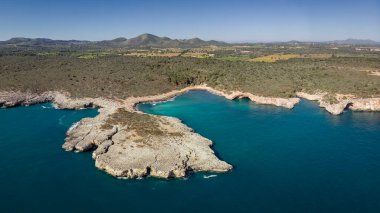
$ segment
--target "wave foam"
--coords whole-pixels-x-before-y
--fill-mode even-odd
[[[217,177],[217,175],[204,175],[203,178],[206,179]]]

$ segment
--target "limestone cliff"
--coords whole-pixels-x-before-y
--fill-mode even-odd
[[[332,114],[337,115],[342,114],[345,109],[349,109],[355,111],[380,111],[380,98],[358,98],[352,95],[348,95],[336,94],[334,96],[334,103],[327,102],[325,98],[329,93],[323,92],[317,92],[313,94],[309,94],[304,92],[297,92],[297,96],[305,99],[319,102],[320,107],[322,107]]]

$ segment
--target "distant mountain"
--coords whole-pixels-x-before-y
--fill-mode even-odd
[[[346,45],[363,45],[368,46],[372,45],[375,46],[379,46],[380,44],[380,42],[375,41],[367,39],[347,39],[345,40],[324,41],[303,41],[293,40],[287,41],[267,42],[262,42],[265,44],[274,44],[293,45],[297,44],[310,45],[320,44],[322,45],[327,44]]]
[[[6,47],[10,48],[15,47],[25,48],[27,47],[34,48],[32,47],[47,48],[51,47],[58,48],[67,48],[71,47],[90,48],[151,48],[149,47],[166,48],[176,47],[183,48],[190,48],[206,46],[215,45],[226,45],[226,43],[212,40],[213,41],[205,41],[198,38],[186,39],[173,39],[166,37],[160,37],[150,34],[143,34],[136,37],[128,39],[123,37],[120,37],[112,40],[94,41],[66,40],[55,40],[44,38],[37,38],[33,39],[29,38],[12,38],[6,41],[0,41],[0,47]]]
[[[55,45],[53,46],[61,45],[65,46],[66,45],[80,45],[92,43],[88,41],[70,40],[55,40],[44,38],[37,38],[33,39],[29,38],[18,37],[16,38],[12,38],[6,41],[0,41],[0,45],[8,45],[13,46],[11,45],[22,46],[48,46]]]
[[[106,47],[110,47],[111,48],[116,47],[125,46],[125,45],[127,41],[127,39],[123,37],[121,37],[111,40],[105,40],[96,42],[92,42],[92,46]]]
[[[159,37],[155,35],[149,34],[143,34],[136,37],[127,40],[127,41],[120,45],[120,46],[125,47],[142,48],[149,47],[167,48],[172,47],[180,47],[184,48],[188,47],[189,48],[206,46],[215,45],[225,45],[227,44],[223,42],[213,41],[205,41],[198,38],[186,39],[173,39],[166,37]]]
[[[74,40],[54,40],[46,38],[24,38],[22,37],[12,38],[6,41],[0,41],[0,49],[15,50],[49,50],[53,49],[69,51],[79,49],[120,48],[191,48],[208,46],[212,45],[216,46],[235,45],[228,43],[213,40],[205,41],[199,38],[185,39],[173,39],[166,37],[161,37],[146,33],[133,38],[128,39],[123,37],[121,37],[111,40],[96,41]],[[283,42],[270,42],[264,44],[289,45],[294,45],[303,44],[308,45],[313,44],[319,44],[323,45],[326,44],[349,45],[368,45],[379,46],[380,43],[372,40],[347,39],[345,40],[339,40],[324,42],[308,42],[295,40]],[[250,45],[256,43],[236,43],[236,45]]]
[[[349,38],[351,39],[341,40],[336,40],[328,42],[329,43],[339,44],[344,45],[380,45],[380,42],[375,41],[367,39],[355,39]]]

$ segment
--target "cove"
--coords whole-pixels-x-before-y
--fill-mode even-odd
[[[245,99],[230,101],[203,91],[191,91],[175,98],[173,101],[149,104],[140,104],[138,108],[147,113],[177,117],[200,134],[214,141],[213,149],[217,152],[219,157],[233,165],[234,169],[230,173],[217,174],[195,173],[187,179],[165,180],[150,178],[139,180],[119,180],[96,169],[90,153],[74,153],[66,152],[61,148],[68,128],[82,118],[96,116],[96,110],[57,110],[46,104],[0,110],[0,208],[2,212],[58,212],[121,211],[144,212],[150,211],[161,212],[338,212],[379,212],[380,206],[380,113],[346,111],[342,116],[332,116],[313,102],[303,101],[292,110],[275,107],[254,104]]]
[[[370,112],[354,112],[348,111],[340,116],[334,116],[319,107],[316,103],[303,100],[292,110],[270,106],[254,104],[246,99],[230,101],[203,91],[192,91],[176,98],[172,101],[163,103],[140,105],[139,109],[147,113],[177,117],[200,134],[214,141],[214,149],[222,159],[233,165],[235,169],[227,174],[220,174],[207,185],[209,195],[203,199],[212,199],[213,206],[218,206],[218,211],[303,212],[378,212],[380,208],[380,125],[380,113]],[[212,183],[216,188],[211,188]]]

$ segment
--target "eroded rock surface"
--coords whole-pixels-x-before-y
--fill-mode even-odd
[[[324,108],[332,114],[337,115],[341,114],[346,109],[350,109],[354,111],[380,111],[380,98],[358,98],[352,95],[347,95],[337,94],[333,95],[334,101],[335,102],[331,103],[326,100],[326,96],[329,94],[325,92],[317,92],[314,94],[310,94],[303,92],[298,92],[297,95],[299,97],[314,101],[318,101],[320,106]]]
[[[41,94],[36,94],[28,92],[24,93],[22,92],[7,91],[3,92],[0,92],[0,107],[11,107],[23,105],[26,106],[35,104],[40,103],[48,102],[54,99],[54,93],[50,92],[45,92]]]
[[[179,120],[174,118],[160,116],[156,116],[135,112],[130,112],[123,109],[118,109],[115,113],[109,114],[107,118],[103,119],[102,115],[94,118],[83,119],[67,133],[66,141],[62,148],[70,151],[74,150],[83,151],[94,149],[93,155],[96,167],[103,170],[112,175],[118,177],[135,178],[147,176],[151,176],[163,178],[180,177],[184,177],[190,171],[198,171],[225,172],[233,168],[232,166],[223,161],[219,160],[211,148],[212,142],[196,133],[186,126]]]

